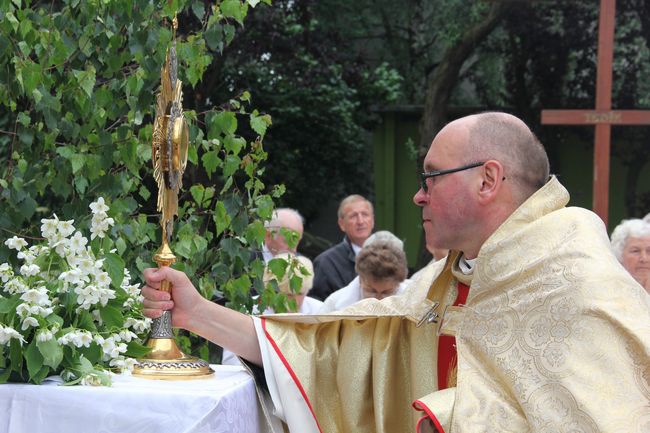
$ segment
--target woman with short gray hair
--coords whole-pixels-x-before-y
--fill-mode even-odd
[[[640,219],[623,220],[613,231],[611,237],[611,242],[615,255],[629,273],[650,293],[650,223]]]

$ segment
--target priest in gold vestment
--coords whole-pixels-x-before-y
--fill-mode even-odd
[[[380,301],[367,300],[327,316],[279,315],[252,319],[201,299],[185,275],[167,268],[144,271],[147,284],[143,289],[146,313],[152,317],[172,308],[174,323],[218,343],[264,369],[269,408],[293,432],[473,432],[650,432],[650,297],[619,264],[610,249],[604,225],[592,212],[567,206],[568,193],[555,178],[548,179],[548,161],[543,148],[523,121],[504,113],[484,113],[453,121],[436,136],[424,161],[421,186],[413,200],[420,208],[428,246],[454,250],[445,263],[435,263],[424,269],[404,294]],[[167,293],[156,290],[164,278],[173,282],[173,302]]]

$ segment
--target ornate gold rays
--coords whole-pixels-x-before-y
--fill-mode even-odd
[[[159,267],[172,265],[176,259],[169,245],[173,228],[174,218],[178,213],[178,194],[182,185],[182,178],[187,162],[189,135],[188,127],[183,115],[182,102],[182,83],[177,76],[176,37],[177,21],[176,16],[173,21],[173,38],[171,47],[167,51],[165,63],[162,68],[160,89],[157,96],[156,115],[153,126],[152,141],[152,161],[155,179],[158,185],[157,210],[161,213],[160,222],[162,229],[162,244],[154,256],[154,260]],[[179,380],[205,377],[213,373],[208,363],[201,359],[189,356],[180,351],[174,339],[171,323],[172,317],[170,311],[165,311],[160,318],[154,319],[150,336],[147,345],[151,350],[144,359],[139,360],[133,371],[134,375],[152,379]],[[171,293],[170,281],[162,281],[160,289]]]

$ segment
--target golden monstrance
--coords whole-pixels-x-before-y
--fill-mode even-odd
[[[158,185],[157,210],[161,212],[162,244],[153,258],[159,267],[172,265],[176,259],[169,245],[173,229],[174,216],[178,215],[178,195],[182,182],[182,176],[186,166],[189,140],[189,130],[183,115],[182,104],[182,83],[177,77],[176,37],[177,20],[174,16],[172,45],[167,51],[165,62],[161,70],[161,83],[157,99],[156,115],[153,126],[152,139],[152,162],[154,170],[154,177]],[[139,360],[132,373],[137,376],[154,379],[175,380],[202,378],[214,373],[205,360],[186,355],[179,349],[173,336],[171,311],[165,311],[161,317],[153,320],[150,336],[146,344],[151,350],[145,358]],[[162,281],[161,290],[171,292],[171,286],[169,281]]]

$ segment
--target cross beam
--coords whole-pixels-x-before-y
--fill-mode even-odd
[[[601,0],[600,5],[596,95],[596,105],[595,110],[542,110],[541,124],[576,125],[595,125],[594,167],[593,190],[593,209],[607,225],[609,205],[610,151],[611,125],[650,125],[650,111],[636,110],[611,110],[612,79],[612,69],[616,0]]]

